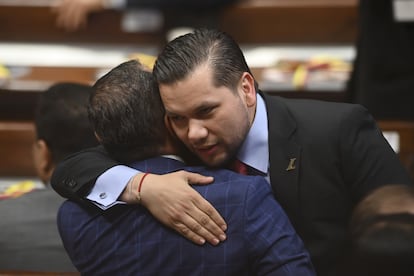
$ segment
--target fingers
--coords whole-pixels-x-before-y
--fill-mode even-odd
[[[215,179],[211,176],[204,176],[200,174],[196,173],[193,173],[185,171],[180,171],[179,173],[183,174],[183,178],[184,176],[187,180],[189,184],[200,185],[205,184],[209,184],[213,182],[214,180]]]
[[[209,210],[209,212],[214,213],[218,216],[220,221],[222,221],[223,228],[215,223],[208,214],[203,211],[199,209],[194,205],[190,208],[188,208],[186,213],[177,214],[173,218],[173,223],[172,221],[173,228],[185,237],[195,243],[201,245],[205,243],[206,241],[212,245],[216,245],[225,240],[226,236],[224,231],[226,227],[224,221],[215,209],[211,207],[212,210]],[[207,202],[206,205],[210,205]]]
[[[215,245],[227,238],[224,232],[227,228],[225,221],[214,207],[198,193],[194,191],[194,195],[192,200],[193,206],[186,210],[188,217],[183,217],[182,226],[185,231],[185,235],[190,239],[197,239],[200,237]],[[210,184],[214,179],[210,176],[204,176],[200,174],[183,171],[179,173],[184,174],[189,184]],[[184,235],[182,230],[181,231]]]
[[[213,245],[217,245],[220,241],[224,241],[226,238],[225,232],[227,226],[224,220],[215,208],[197,192],[192,189],[187,192],[191,194],[190,201],[185,205],[180,206],[185,212],[177,212],[173,218],[173,224],[181,227],[177,230],[189,239],[197,243],[204,243],[205,240]]]
[[[80,6],[74,3],[67,1],[62,1],[60,5],[53,8],[53,12],[55,12],[57,17],[56,19],[56,23],[58,27],[64,29],[68,31],[74,31],[81,27],[86,22],[87,18],[87,12]]]
[[[215,208],[205,199],[198,193],[194,191],[191,202],[194,204],[185,211],[188,214],[187,221],[183,220],[182,223],[187,227],[185,235],[190,239],[195,239],[201,237],[206,240],[211,244],[215,245],[227,238],[224,232],[227,228],[225,221]],[[201,174],[182,171],[189,184],[209,184],[214,180],[213,177],[200,175]]]
[[[181,235],[194,243],[201,245],[205,244],[206,240],[203,236],[198,235],[197,232],[195,232],[189,228],[184,224],[177,220],[176,222],[172,224],[172,228],[176,230]],[[213,245],[217,245],[219,242],[218,238],[212,237],[207,241]],[[193,219],[193,222],[190,222],[192,217],[189,217],[190,219],[187,220],[187,223],[197,225],[197,224]]]
[[[182,171],[177,172],[164,175],[157,175],[151,174],[146,178],[141,190],[142,196],[141,204],[149,210],[159,221],[180,233],[188,239],[198,244],[203,244],[207,241],[213,246],[226,239],[225,231],[227,226],[224,220],[211,204],[189,185],[189,182],[206,184],[211,182],[213,178]]]
[[[68,31],[75,31],[87,25],[88,16],[90,13],[99,11],[104,9],[103,5],[102,0],[60,0],[55,3],[54,7],[52,7],[52,11],[57,14],[57,18],[56,23],[58,27],[62,28]]]
[[[227,225],[225,221],[216,209],[207,201],[201,197],[195,202],[196,209],[195,209],[198,214],[194,214],[192,215],[199,223],[201,225],[216,236],[222,235],[227,229]]]

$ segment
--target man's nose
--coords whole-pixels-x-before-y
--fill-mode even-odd
[[[199,143],[200,141],[201,140],[206,138],[208,134],[208,131],[206,127],[204,126],[203,121],[199,120],[191,120],[189,121],[188,132],[188,139],[193,143]]]

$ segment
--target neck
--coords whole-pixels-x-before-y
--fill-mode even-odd
[[[179,155],[179,148],[177,144],[177,143],[173,142],[171,138],[167,138],[164,144],[160,148],[160,155]]]

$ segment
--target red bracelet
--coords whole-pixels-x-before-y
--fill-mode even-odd
[[[149,173],[150,172],[146,172],[142,177],[138,185],[138,193],[137,197],[138,199],[138,203],[142,202],[141,201],[141,197],[140,192],[141,194],[141,189],[143,182],[145,178]]]

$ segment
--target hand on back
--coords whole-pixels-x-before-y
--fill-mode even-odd
[[[210,184],[214,179],[211,177],[203,176],[199,174],[182,171],[172,173],[163,175],[151,174],[147,175],[141,184],[140,196],[138,193],[138,187],[144,174],[142,173],[138,174],[130,182],[121,196],[121,200],[130,203],[138,203],[138,198],[140,198],[140,203],[148,209],[152,214],[156,218],[164,224],[178,232],[185,237],[193,242],[201,245],[206,241],[211,244],[215,245],[226,238],[224,231],[226,230],[226,224],[224,220],[211,204],[206,200],[195,190],[189,184],[200,185]]]

